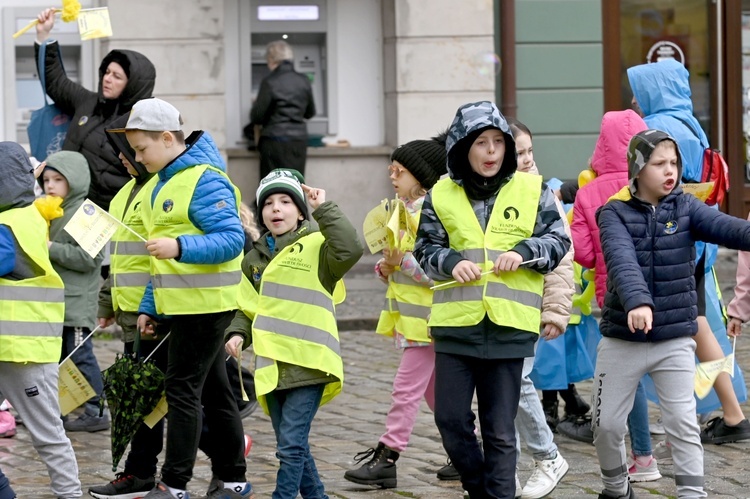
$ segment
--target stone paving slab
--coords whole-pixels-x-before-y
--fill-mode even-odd
[[[399,362],[399,354],[389,339],[376,335],[370,328],[342,331],[341,338],[346,376],[344,392],[331,403],[321,408],[313,424],[310,445],[328,494],[333,499],[379,499],[416,498],[457,499],[463,497],[460,482],[440,482],[434,474],[445,462],[446,457],[431,413],[423,402],[409,447],[398,461],[399,480],[397,489],[383,490],[359,486],[344,480],[343,473],[354,466],[353,455],[375,445],[384,430],[385,416],[390,404],[391,383]],[[711,498],[750,498],[750,442],[705,447],[706,488]],[[52,499],[46,470],[31,445],[30,436],[23,426],[19,426],[17,436],[0,440],[0,466],[9,477],[20,498]],[[594,447],[556,435],[555,440],[570,465],[570,471],[549,498],[595,497],[602,489]],[[258,499],[271,497],[278,463],[275,454],[275,441],[269,418],[258,411],[244,421],[245,431],[253,436],[254,445],[248,460],[248,477],[254,485]],[[339,309],[340,318],[373,325],[382,303],[385,288],[372,276],[371,269],[377,257],[367,256],[347,278],[348,299]],[[77,456],[80,478],[85,488],[111,480],[110,431],[91,434],[69,433]],[[672,465],[660,465],[662,480],[638,484],[634,487],[638,496],[676,497]],[[736,260],[734,252],[722,252],[717,270],[726,301],[731,298]],[[188,486],[192,497],[200,497],[205,493],[210,477],[210,462],[199,452],[194,479]],[[107,340],[95,339],[95,352],[103,369],[109,366],[123,346],[118,340]],[[738,343],[738,360],[745,371],[750,370],[750,342],[744,337]],[[529,455],[523,454],[519,474],[523,483],[530,476],[533,464]],[[579,389],[584,396],[590,395],[591,382],[579,383]],[[651,410],[652,421],[658,416],[658,410]],[[252,357],[248,354],[243,361],[249,365]],[[750,414],[750,406],[743,404],[746,414]]]

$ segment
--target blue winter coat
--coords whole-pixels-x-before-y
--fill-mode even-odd
[[[602,336],[618,338],[629,341],[660,341],[673,338],[694,335],[697,331],[697,297],[695,279],[695,242],[699,240],[718,244],[734,249],[750,250],[750,223],[712,209],[693,196],[683,193],[680,186],[662,199],[656,207],[631,196],[626,186],[620,193],[601,208],[597,214],[601,242],[607,270],[607,288],[600,326]],[[627,322],[628,312],[645,304],[653,309],[653,329],[646,335],[640,329],[631,334]]]
[[[178,262],[193,264],[218,264],[231,260],[240,254],[244,248],[245,237],[236,206],[237,202],[232,184],[224,177],[208,169],[201,177],[198,182],[188,209],[188,218],[204,235],[182,235],[177,238],[181,252]],[[200,131],[192,134],[186,139],[187,149],[158,173],[158,181],[153,191],[151,199],[152,206],[157,194],[170,178],[184,169],[203,164],[208,164],[226,172],[226,165],[213,140],[208,133]],[[138,312],[157,317],[151,284],[149,282]]]

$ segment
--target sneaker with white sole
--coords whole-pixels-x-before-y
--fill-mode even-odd
[[[660,479],[662,476],[658,470],[657,461],[653,456],[648,456],[648,460],[645,465],[640,463],[638,458],[631,453],[627,459],[627,463],[629,479],[632,482],[641,482],[654,481]],[[646,460],[641,458],[641,461]]]
[[[650,433],[653,435],[663,435],[665,434],[665,430],[662,419],[661,417],[657,418],[657,419],[655,423],[649,425]]]
[[[535,461],[535,469],[531,476],[522,490],[522,499],[539,499],[544,497],[551,493],[570,468],[567,462],[558,451],[556,458],[539,461]]]
[[[662,464],[673,464],[671,446],[668,441],[664,440],[665,441],[658,442],[654,448],[652,454],[655,459]]]
[[[108,483],[103,485],[90,487],[88,491],[91,496],[98,499],[139,499],[143,497],[155,487],[155,477],[149,477],[142,479],[128,473],[123,472],[116,474],[115,479]]]

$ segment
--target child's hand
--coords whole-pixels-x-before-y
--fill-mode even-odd
[[[742,321],[737,318],[731,318],[727,326],[727,334],[732,337],[736,337],[741,335],[742,325]]]
[[[461,260],[454,268],[452,272],[453,278],[459,283],[465,283],[481,279],[481,270],[477,264],[468,260]]]
[[[498,256],[493,267],[493,271],[497,276],[502,271],[515,271],[523,261],[523,257],[519,253],[512,251],[508,251]]]
[[[542,337],[546,340],[552,340],[557,338],[562,335],[563,331],[555,325],[547,323],[549,324],[545,324],[544,328],[542,332]]]
[[[48,38],[49,34],[53,27],[54,23],[55,9],[53,8],[49,8],[40,12],[37,17],[38,24],[36,25],[37,37],[38,42],[42,42]]]
[[[156,326],[159,324],[153,320],[149,315],[145,314],[140,314],[138,318],[137,323],[138,330],[141,334],[141,336],[145,335],[154,336],[156,333]]]
[[[638,330],[643,330],[644,334],[648,334],[652,328],[653,314],[652,308],[646,305],[642,305],[631,310],[628,314],[628,326],[631,332],[634,333]]]
[[[238,358],[242,350],[243,340],[242,336],[238,335],[233,335],[225,344],[225,350],[227,354],[235,358]]]
[[[158,238],[146,242],[146,247],[151,256],[153,256],[159,259],[167,259],[176,258],[179,254],[179,246],[177,240],[172,238]]]
[[[404,252],[402,252],[398,249],[394,248],[394,249],[385,248],[383,251],[384,259],[385,263],[386,263],[393,267],[399,266],[404,256]]]
[[[110,317],[104,318],[105,317],[101,317],[97,319],[99,328],[105,328],[114,323],[114,317]]]
[[[308,186],[304,184],[300,184],[307,197],[308,203],[313,210],[317,209],[319,206],[325,202],[325,190]]]
[[[383,260],[380,264],[379,269],[380,273],[383,277],[387,278],[395,271],[395,267],[393,266],[386,262],[388,261]]]

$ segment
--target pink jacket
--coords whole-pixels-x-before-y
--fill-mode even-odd
[[[632,110],[607,112],[603,117],[600,132],[591,161],[591,167],[597,175],[594,180],[579,189],[575,199],[573,219],[571,227],[575,253],[575,261],[585,268],[595,269],[596,300],[599,306],[603,305],[606,288],[606,270],[595,216],[598,209],[606,203],[608,199],[628,184],[628,173],[627,150],[630,139],[635,134],[648,128],[644,121]]]
[[[750,321],[750,252],[739,251],[738,256],[736,276],[736,285],[734,291],[735,295],[727,307],[727,315],[731,318],[735,318],[740,319],[743,323]],[[750,215],[747,219],[750,220]]]

